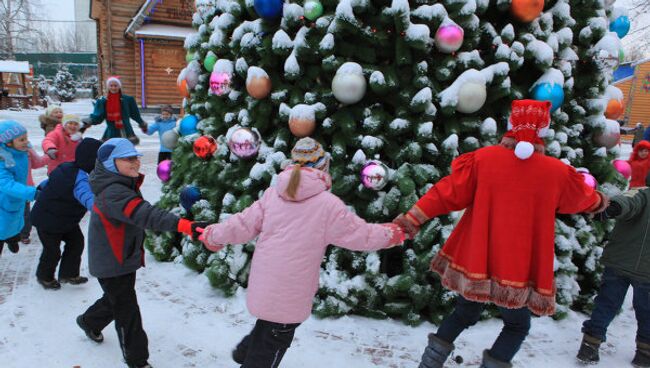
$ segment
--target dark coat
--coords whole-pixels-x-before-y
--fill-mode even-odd
[[[121,112],[124,129],[116,129],[115,122],[107,121],[107,127],[101,140],[105,141],[111,138],[127,138],[132,141],[132,143],[136,144],[140,141],[135,134],[132,126],[130,120],[131,119],[135,120],[141,128],[146,127],[146,124],[141,116],[136,102],[134,98],[124,94],[121,95]],[[106,118],[106,109],[107,97],[102,97],[96,100],[93,113],[90,114],[90,119],[93,125],[101,124]]]

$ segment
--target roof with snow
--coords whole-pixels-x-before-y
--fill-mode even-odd
[[[29,62],[25,61],[1,60],[0,63],[0,72],[15,73],[30,73],[30,69]]]
[[[187,36],[196,32],[193,28],[162,24],[145,24],[135,31],[135,38],[153,38],[158,39],[179,40],[184,41]]]

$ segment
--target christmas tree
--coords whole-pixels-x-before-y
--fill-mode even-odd
[[[332,192],[341,197],[355,212],[370,222],[386,222],[409,209],[436,181],[449,173],[451,161],[460,154],[497,143],[506,126],[512,99],[530,98],[553,101],[553,121],[545,136],[547,153],[594,175],[602,190],[612,193],[626,184],[609,162],[618,155],[619,124],[604,116],[610,94],[605,93],[622,47],[615,33],[608,32],[608,13],[602,0],[466,0],[425,1],[387,0],[226,1],[198,0],[193,22],[199,32],[186,40],[189,64],[178,80],[188,114],[180,124],[180,139],[169,137],[170,146],[175,144],[171,176],[163,188],[161,206],[198,220],[219,221],[250,206],[274,180],[296,139],[308,135],[320,141],[331,154]],[[451,306],[454,295],[442,288],[429,270],[429,262],[450,234],[460,213],[427,222],[416,239],[399,248],[375,253],[355,253],[331,247],[322,263],[321,284],[313,312],[321,317],[355,313],[378,318],[394,317],[415,325],[424,319],[437,322]],[[573,305],[586,308],[599,277],[596,267],[607,224],[597,224],[582,216],[568,216],[557,219],[557,277],[559,318]],[[210,254],[199,243],[164,234],[150,237],[146,246],[161,260],[173,259],[181,253],[184,264],[206,274],[213,285],[229,295],[246,285],[254,242]],[[205,153],[205,142],[194,142],[201,136],[214,136],[218,147],[212,157]]]
[[[57,95],[60,101],[65,102],[69,102],[74,100],[76,92],[76,83],[72,74],[71,74],[66,66],[62,66],[61,70],[58,71],[55,77],[54,82],[54,87]]]

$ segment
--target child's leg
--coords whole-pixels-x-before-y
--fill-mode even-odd
[[[630,280],[616,273],[613,269],[606,267],[603,273],[601,284],[598,294],[595,299],[595,304],[590,319],[585,321],[583,324],[582,332],[605,342],[607,328],[622,306],[627,290],[630,284]]]
[[[531,324],[531,315],[530,310],[526,307],[515,309],[510,309],[499,307],[500,312],[504,325],[503,329],[491,348],[488,352],[489,356],[501,362],[505,362],[509,363],[519,350],[529,332]]]
[[[36,273],[37,279],[45,281],[50,281],[54,280],[55,271],[61,257],[60,246],[63,234],[57,233],[51,233],[37,229],[38,235],[43,247]]]
[[[486,304],[477,302],[470,301],[459,295],[456,301],[456,305],[454,311],[442,321],[436,333],[436,336],[445,341],[452,344],[461,332],[477,323],[480,318],[480,315]]]
[[[254,328],[250,335],[250,344],[242,368],[274,368],[278,367],[286,351],[290,346],[294,336],[295,330],[300,324],[283,324],[266,321],[258,319]]]
[[[640,342],[646,344],[650,344],[650,282],[641,282],[632,280],[632,283],[634,295],[633,296],[633,305],[635,312],[638,326],[637,337],[636,336],[637,343]]]
[[[21,232],[21,240],[26,244],[25,240],[29,239],[32,227],[30,212],[30,202],[26,202],[25,206],[24,215],[24,226]]]
[[[73,230],[64,234],[62,239],[65,243],[64,251],[61,260],[59,271],[59,279],[66,278],[73,278],[79,276],[81,257],[83,252],[85,239],[79,225]]]

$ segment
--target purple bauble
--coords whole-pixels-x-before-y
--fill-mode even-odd
[[[631,177],[632,173],[632,169],[630,165],[627,161],[623,160],[615,160],[611,163],[617,171],[624,177],[629,180]]]
[[[462,45],[464,36],[464,32],[462,28],[456,24],[444,24],[439,27],[435,35],[435,43],[437,48],[442,52],[447,53],[451,53],[455,52],[460,49]]]
[[[172,161],[170,160],[164,160],[158,164],[157,171],[157,175],[162,182],[166,182],[170,180],[171,176],[172,165]]]
[[[379,161],[371,161],[366,163],[361,170],[361,181],[363,185],[367,188],[374,190],[380,190],[387,184],[389,175],[388,168],[384,164]]]

